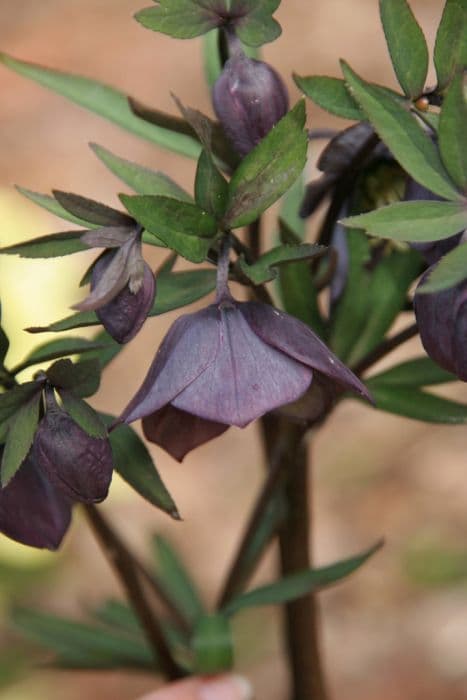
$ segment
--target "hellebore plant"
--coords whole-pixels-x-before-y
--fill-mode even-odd
[[[342,79],[319,76],[293,77],[304,94],[325,110],[355,123],[340,131],[307,129],[303,97],[290,109],[286,87],[277,70],[259,58],[259,47],[277,38],[282,30],[273,16],[281,0],[162,0],[135,15],[142,26],[183,40],[204,35],[205,68],[217,121],[175,99],[181,116],[169,115],[127,97],[107,86],[0,54],[3,65],[62,94],[151,142],[198,161],[192,197],[164,173],[145,168],[93,143],[94,154],[134,192],[120,195],[125,212],[79,195],[55,189],[52,196],[21,189],[22,194],[80,229],[47,235],[1,249],[2,254],[53,258],[96,248],[102,251],[81,279],[91,290],[68,317],[28,332],[61,332],[83,327],[98,327],[93,340],[67,336],[40,345],[15,368],[6,361],[10,341],[0,326],[0,532],[21,543],[56,550],[68,528],[74,503],[81,502],[91,527],[122,584],[128,603],[107,602],[90,625],[89,647],[76,646],[76,622],[25,610],[12,613],[16,628],[55,650],[59,666],[149,668],[170,680],[192,673],[215,674],[234,665],[230,618],[243,608],[274,603],[285,605],[285,649],[289,663],[291,700],[327,700],[328,695],[322,667],[316,591],[351,574],[379,548],[380,542],[358,555],[318,569],[310,562],[309,435],[330,419],[335,405],[348,397],[364,400],[369,407],[432,423],[467,423],[467,406],[428,391],[431,385],[467,379],[467,248],[463,231],[467,226],[466,55],[467,9],[459,0],[446,1],[433,52],[438,84],[427,89],[428,47],[407,0],[380,0],[381,21],[401,93],[366,81],[342,61]],[[137,493],[178,521],[177,505],[162,482],[146,444],[129,425],[140,418],[145,438],[181,461],[192,450],[227,431],[258,421],[267,464],[266,475],[214,609],[205,607],[177,556],[164,539],[157,537],[158,569],[154,577],[94,505],[106,497],[115,468]],[[136,394],[118,416],[97,413],[82,399],[97,393],[101,374],[125,344],[133,339],[147,319],[202,299],[216,289],[215,301],[174,320]],[[275,539],[279,543],[281,576],[272,584],[246,590],[263,553]],[[418,333],[427,353],[379,373],[373,365]],[[309,143],[328,141],[316,163],[321,175],[304,184]],[[156,246],[165,258],[155,276],[142,255],[144,246]],[[263,214],[280,201],[279,219],[267,232]],[[400,314],[409,312],[416,319],[396,334],[391,329]],[[18,375],[26,369],[42,366],[31,381],[20,383]],[[91,642],[105,633],[112,653]],[[132,620],[131,651],[122,629]],[[313,215],[324,203],[327,208],[318,225]],[[177,270],[179,257],[189,263],[189,269]],[[155,611],[150,593],[156,593],[161,606]]]

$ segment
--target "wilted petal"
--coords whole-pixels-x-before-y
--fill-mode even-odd
[[[162,447],[178,461],[182,461],[188,452],[225,432],[229,426],[215,421],[209,421],[169,405],[142,419],[142,424],[145,437],[150,441]]]
[[[144,381],[138,392],[122,413],[120,420],[128,423],[153,413],[167,404],[188,385],[199,376],[214,359],[218,350],[220,330],[217,307],[211,306],[201,311],[179,317],[171,327],[160,347]]]
[[[104,306],[96,310],[96,315],[109,334],[119,343],[125,343],[129,341],[138,333],[145,321],[152,307],[156,292],[156,285],[154,276],[148,265],[144,262],[144,271],[143,284],[136,293],[132,293],[128,286],[121,290],[114,299]]]
[[[74,500],[90,503],[102,501],[107,495],[112,476],[113,466],[112,452],[108,438],[91,437],[64,411],[58,407],[48,408],[40,423],[33,443],[34,455],[37,466],[43,471],[53,485]]]
[[[6,487],[0,490],[0,532],[9,537],[24,544],[39,548],[54,550],[58,548],[70,524],[71,516],[71,501],[62,493],[52,485],[36,466],[30,453],[16,474]]]
[[[88,311],[95,310],[103,306],[113,299],[126,285],[129,278],[128,261],[132,249],[135,244],[134,239],[130,239],[115,251],[111,251],[101,256],[93,267],[91,281],[91,293],[80,303],[73,305],[73,308],[80,311]]]
[[[124,227],[108,226],[86,231],[81,237],[81,241],[90,247],[95,247],[110,248],[119,247],[127,241],[130,237],[134,237],[134,228]]]
[[[254,332],[266,343],[287,355],[331,378],[346,388],[370,399],[368,391],[362,382],[339,360],[310,328],[297,319],[268,305],[255,302],[247,302],[239,305],[241,312]]]
[[[212,421],[243,427],[255,419],[278,406],[295,400],[305,392],[312,380],[312,372],[309,368],[266,344],[252,331],[240,310],[243,305],[235,303],[224,303],[218,307],[212,306],[220,321],[220,346],[214,361],[191,383],[171,401],[172,405],[180,409]]]

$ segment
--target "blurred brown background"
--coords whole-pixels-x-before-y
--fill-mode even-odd
[[[378,413],[348,401],[314,440],[315,481],[314,485],[316,560],[323,564],[358,551],[384,535],[387,547],[349,581],[322,595],[325,655],[332,695],[336,700],[455,700],[467,697],[467,495],[465,472],[466,429],[428,426]],[[0,243],[61,230],[62,223],[25,201],[12,189],[15,182],[43,193],[56,186],[116,204],[116,193],[124,189],[91,153],[86,143],[94,140],[120,155],[162,170],[191,190],[194,164],[149,145],[18,76],[0,66]],[[187,104],[209,112],[209,97],[203,82],[199,40],[181,42],[143,30],[130,16],[144,5],[143,0],[0,0],[0,49],[15,56],[101,79],[161,108],[172,111],[171,90]],[[177,544],[209,601],[213,600],[263,474],[255,425],[242,432],[232,429],[221,438],[196,451],[180,466],[156,448],[156,462],[184,517],[183,523],[170,522],[115,479],[105,510],[144,556],[148,533],[161,531]],[[263,53],[287,78],[293,99],[299,95],[290,78],[291,72],[338,74],[338,57],[344,57],[364,76],[393,86],[394,80],[380,25],[377,0],[284,0],[277,16],[283,27],[283,36]],[[107,594],[120,592],[78,512],[62,553],[53,557],[0,540],[0,615],[13,597],[45,609],[77,615]],[[1,260],[1,292],[5,321],[14,338],[10,359],[23,357],[32,340],[20,329],[59,318],[78,295],[77,285],[86,261],[77,256],[45,268],[41,262]],[[2,700],[76,700],[81,697],[118,700],[131,700],[155,685],[150,676],[119,673],[73,673],[36,671],[0,688]],[[253,680],[259,700],[284,700],[288,678],[281,654],[279,613],[274,609],[242,614],[235,624],[240,669]],[[95,403],[105,410],[119,412],[136,388],[174,314],[151,321],[109,369]],[[413,0],[412,5],[432,45],[443,4],[440,0]],[[0,680],[14,670],[8,654],[12,637],[5,631],[0,633]],[[309,123],[317,127],[345,125],[308,103]],[[274,573],[275,553],[270,551],[255,581],[268,580]],[[398,357],[420,354],[414,340]]]

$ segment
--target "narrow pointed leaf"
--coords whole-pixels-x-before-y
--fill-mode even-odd
[[[69,212],[52,196],[35,192],[19,186],[15,186],[18,192],[34,203],[60,218],[82,226],[86,228],[91,228],[97,226],[97,225],[83,219],[78,218]]]
[[[373,397],[377,409],[387,412],[425,422],[439,424],[462,424],[467,422],[467,405],[462,404],[424,391],[417,390],[413,388],[398,387],[394,388],[384,385],[374,384],[369,380],[367,386]]]
[[[134,223],[131,217],[124,213],[94,200],[76,194],[58,190],[54,190],[53,195],[63,208],[75,216],[90,221],[96,225],[101,227],[112,226],[127,226],[131,227]]]
[[[428,49],[424,35],[409,5],[406,0],[380,0],[380,8],[381,18],[393,66],[399,82],[405,94],[412,99],[417,98],[423,91],[428,68]]]
[[[382,207],[369,213],[350,217],[343,219],[342,223],[353,228],[362,228],[372,235],[395,240],[411,242],[419,242],[441,240],[461,231],[467,227],[467,203],[427,201],[419,202],[402,202]]]
[[[84,230],[68,231],[41,236],[27,241],[0,248],[0,253],[13,255],[14,254],[27,258],[41,258],[58,257],[84,251],[90,249],[81,240]]]
[[[402,387],[419,387],[445,383],[448,382],[457,381],[457,377],[443,369],[428,357],[420,357],[402,363],[383,372],[373,376],[368,381],[374,386],[386,386],[391,388]]]
[[[0,424],[9,419],[15,413],[19,410],[21,406],[30,400],[41,389],[36,381],[30,381],[15,387],[6,391],[0,395]]]
[[[192,642],[195,657],[194,664],[194,669],[197,674],[217,674],[227,671],[232,668],[234,659],[232,635],[229,621],[224,615],[218,614],[210,614],[202,617],[198,620],[194,628]]]
[[[305,95],[322,108],[331,113],[342,118],[361,121],[365,119],[366,115],[359,107],[356,101],[352,98],[347,89],[344,80],[326,76],[302,76],[294,75],[294,80],[297,86]]]
[[[436,147],[420,125],[415,116],[378,86],[367,83],[358,76],[346,63],[342,61],[342,67],[345,79],[351,94],[363,110],[377,133],[401,165],[415,180],[443,198],[457,200],[461,197],[452,184],[442,162]]]
[[[167,592],[177,605],[191,622],[194,622],[205,613],[205,608],[186,568],[173,548],[166,539],[159,535],[154,538],[154,549],[157,565],[157,573]]]
[[[136,192],[143,195],[155,195],[171,197],[180,200],[189,202],[193,199],[170,178],[161,172],[155,171],[117,156],[112,153],[103,147],[96,144],[90,144],[92,149],[98,158],[107,166],[110,171],[124,182]]]
[[[96,438],[103,438],[107,437],[107,429],[97,413],[87,403],[70,392],[65,390],[59,390],[59,394],[63,404],[63,408],[74,421],[90,436]]]
[[[122,601],[114,599],[108,599],[92,611],[92,615],[94,619],[112,628],[115,628],[139,639],[144,639],[144,634],[140,622],[130,606]]]
[[[9,429],[5,445],[1,466],[1,486],[6,486],[18,470],[26,457],[31,447],[38,423],[39,419],[39,409],[41,397],[41,393],[37,392],[29,401],[21,406],[10,423]]]
[[[277,276],[277,267],[297,261],[311,259],[323,254],[327,248],[316,244],[308,244],[304,243],[296,245],[281,245],[274,248],[264,254],[253,264],[249,265],[241,258],[239,262],[242,271],[255,285],[259,285],[271,280]]]
[[[144,442],[129,425],[119,424],[116,428],[110,431],[109,437],[113,455],[115,469],[126,482],[140,495],[155,506],[176,519],[180,519],[176,505],[161,478],[150,454]],[[100,414],[107,425],[114,423],[116,417],[106,414]]]
[[[444,256],[430,273],[427,280],[418,288],[417,293],[432,293],[441,291],[449,288],[467,279],[467,243],[463,243],[452,250]]]
[[[68,74],[16,59],[0,52],[0,61],[9,68],[26,77],[31,79],[91,111],[120,126],[124,129],[146,140],[173,151],[195,159],[199,154],[200,148],[194,139],[183,134],[174,133],[170,130],[146,123],[133,114],[129,106],[127,97],[121,92],[107,85],[85,77]]]
[[[266,136],[243,160],[233,175],[229,185],[229,202],[224,222],[227,227],[235,228],[249,224],[268,208],[287,191],[300,175],[305,165],[308,139],[304,129],[306,116],[304,100],[300,100],[294,108],[280,120]]]
[[[466,127],[467,121],[467,68],[465,73],[459,73],[453,80],[445,96],[440,116],[439,127],[439,146],[444,165],[452,178],[461,190],[467,194],[467,131]],[[465,40],[467,45],[467,24],[466,26]]]
[[[440,24],[437,32],[434,51],[434,60],[438,81],[438,89],[443,92],[459,69],[460,71],[467,66],[467,43],[465,38],[467,34],[467,5],[465,0],[446,0]]]
[[[261,587],[248,592],[232,600],[223,611],[226,615],[231,615],[244,608],[280,604],[295,600],[321,588],[336,583],[354,572],[382,546],[381,542],[361,554],[326,567],[304,571],[285,577],[272,584]]]
[[[100,381],[100,366],[97,359],[88,359],[77,363],[73,363],[68,359],[60,359],[51,366],[46,372],[48,378],[54,387],[60,389],[69,390],[79,397],[86,397],[95,393],[98,389]]]
[[[49,341],[36,348],[20,363],[10,370],[15,375],[27,367],[76,354],[86,353],[104,348],[106,344],[81,338],[70,338]]]
[[[198,162],[195,183],[195,196],[196,202],[200,208],[209,213],[217,220],[221,220],[225,212],[228,196],[228,185],[225,179],[216,166],[210,153],[203,149]]]

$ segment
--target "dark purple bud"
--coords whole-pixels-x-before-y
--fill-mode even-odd
[[[248,58],[243,52],[238,52],[226,62],[225,66],[213,89],[213,103],[215,112],[231,142],[240,155],[245,156],[263,139],[272,128],[288,112],[288,94],[282,79],[274,69],[264,62]]]
[[[89,503],[102,501],[107,495],[112,476],[113,466],[112,452],[108,438],[92,437],[81,428],[67,413],[58,406],[51,390],[47,390],[47,408],[45,414],[38,427],[33,444],[35,463],[47,477],[52,484],[73,500]]]
[[[147,438],[167,448],[179,460],[189,450],[219,434],[229,425],[243,427],[266,413],[300,398],[310,386],[315,372],[322,374],[345,389],[355,391],[368,398],[364,385],[330,351],[308,326],[298,320],[267,305],[254,302],[241,303],[224,297],[220,302],[193,314],[180,317],[168,332],[140,389],[119,419],[129,423],[139,418],[145,418],[144,428]],[[185,430],[192,431],[192,435],[184,435]]]
[[[54,550],[58,548],[69,526],[71,519],[71,501],[59,490],[54,487],[36,465],[33,449],[8,485],[0,490],[0,532],[17,541],[30,546]]]
[[[435,264],[440,258],[458,245],[463,232],[462,231],[446,239],[435,241],[419,243],[410,243],[411,247],[419,251],[430,265]],[[408,178],[404,197],[404,201],[444,201],[443,199],[415,181],[411,178]]]
[[[422,294],[417,291],[433,269],[433,267],[428,269],[421,279],[414,296],[414,308],[421,340],[428,355],[443,368],[459,377],[462,381],[467,381],[467,353],[466,349],[467,333],[467,280],[446,290],[429,294]]]

